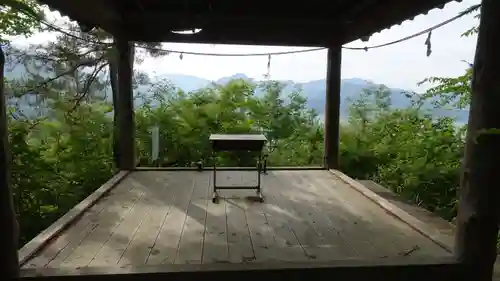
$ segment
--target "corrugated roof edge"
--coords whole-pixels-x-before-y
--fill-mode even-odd
[[[426,12],[420,13],[410,18],[404,20],[387,28],[381,30],[372,34],[372,35],[375,34],[381,33],[382,31],[389,30],[393,27],[396,26],[400,26],[404,23],[409,21],[413,21],[416,17],[428,15],[430,11],[431,12],[437,10],[442,10],[448,5],[454,2],[460,3],[464,0],[449,0],[447,3],[439,5],[437,7],[427,10]]]

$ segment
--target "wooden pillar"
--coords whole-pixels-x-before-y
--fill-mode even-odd
[[[0,242],[2,255],[4,259],[0,263],[0,276],[7,278],[14,278],[19,276],[18,246],[19,232],[14,206],[12,193],[10,173],[10,156],[8,144],[8,128],[6,112],[6,104],[4,90],[4,74],[5,56],[0,46],[0,224],[2,229],[0,231]]]
[[[328,169],[339,169],[339,139],[340,105],[341,97],[340,99],[341,76],[341,53],[342,49],[339,45],[338,47],[328,49],[327,62],[326,93],[324,129],[324,153],[325,157],[324,167]]]
[[[117,119],[118,133],[119,140],[118,147],[119,158],[118,156],[120,170],[132,170],[136,168],[135,149],[135,129],[134,116],[133,93],[133,87],[132,83],[133,73],[133,66],[134,52],[132,43],[122,38],[118,37],[116,41],[116,47],[118,55],[118,93],[115,107]]]
[[[461,191],[456,239],[456,255],[459,260],[470,266],[473,271],[473,280],[492,280],[492,271],[496,256],[496,246],[499,220],[500,200],[500,187],[499,183],[500,167],[500,116],[500,74],[499,70],[500,64],[500,20],[500,0],[482,0],[481,17],[474,64],[472,82],[472,99],[470,109],[461,187]],[[490,132],[494,128],[497,132]],[[490,133],[484,132],[489,129]]]

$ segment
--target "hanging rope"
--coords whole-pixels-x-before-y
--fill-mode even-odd
[[[267,68],[267,72],[264,76],[264,78],[268,79],[269,81],[270,77],[271,63],[271,56],[269,53],[268,57]]]
[[[424,44],[427,46],[427,50],[426,54],[428,58],[432,52],[431,45],[431,41],[432,31],[429,31],[428,36]]]

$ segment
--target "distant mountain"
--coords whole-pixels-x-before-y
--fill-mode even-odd
[[[284,90],[285,94],[289,93],[297,87],[301,88],[304,95],[308,100],[308,106],[316,110],[320,116],[324,115],[326,84],[325,78],[320,80],[315,80],[303,83],[297,83],[293,81],[279,81],[285,85]],[[381,86],[373,82],[359,78],[350,78],[341,80],[341,107],[340,109],[341,119],[346,119],[348,115],[348,109],[351,101],[357,99],[364,89],[372,89]],[[175,85],[185,91],[190,91],[202,88],[209,85],[214,82],[218,84],[225,84],[233,79],[237,79],[254,80],[243,74],[239,73],[231,76],[225,77],[212,81],[194,76],[178,74],[165,74],[160,77],[169,80]],[[423,108],[427,108],[434,117],[454,117],[458,123],[466,124],[468,117],[468,111],[455,109],[435,109],[430,102]],[[390,88],[391,94],[392,107],[397,108],[404,108],[410,105],[410,101],[406,98],[405,94],[406,90],[394,88]],[[198,85],[198,87],[191,86]]]
[[[166,75],[163,75],[155,78],[157,79],[161,78],[162,79],[166,79],[173,83],[175,86],[183,90],[184,91],[189,92],[197,90],[205,87],[210,84],[209,80],[190,75],[178,74],[170,74]]]
[[[298,87],[300,87],[304,95],[308,100],[308,106],[316,110],[320,116],[324,115],[326,84],[326,80],[322,79],[301,83],[297,83],[291,80],[285,81],[281,81],[285,86],[284,93],[288,94]],[[238,73],[231,76],[221,78],[214,81],[190,75],[178,74],[165,74],[150,78],[153,82],[162,79],[167,79],[175,86],[187,92],[197,90],[208,86],[212,83],[225,84],[233,79],[238,79],[253,80],[242,73]],[[349,79],[343,79],[341,85],[341,107],[340,109],[341,119],[347,119],[350,101],[358,98],[363,89],[377,88],[379,84],[359,78],[351,78]],[[432,115],[437,117],[444,116],[455,117],[458,123],[466,123],[468,118],[468,111],[455,109],[454,110],[438,109],[433,109],[431,103],[426,106],[431,111]],[[391,94],[392,106],[395,108],[404,108],[410,104],[404,94],[406,91],[402,89],[390,88]],[[12,79],[20,78],[27,72],[20,64],[15,66],[6,68],[6,79]],[[28,108],[30,105],[22,105],[23,108]],[[141,86],[138,91],[145,90]]]

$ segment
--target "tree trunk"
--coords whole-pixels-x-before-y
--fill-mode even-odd
[[[10,168],[11,160],[8,144],[8,125],[6,113],[6,104],[4,90],[4,76],[5,56],[0,46],[0,223],[2,228],[0,231],[0,238],[3,260],[0,264],[0,275],[5,278],[14,278],[19,276],[18,246],[19,232],[19,228],[15,213],[12,193]]]
[[[500,104],[500,73],[498,69],[500,62],[500,20],[500,0],[482,0],[480,24],[472,77],[472,98],[471,102],[461,184],[461,196],[457,221],[456,252],[458,259],[473,270],[474,280],[492,280],[493,267],[497,254],[497,241],[500,205],[500,189],[497,182],[500,174],[500,133],[490,131],[500,129],[500,112],[498,108]]]

